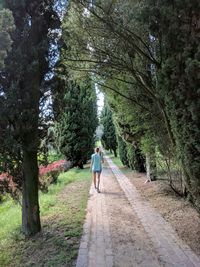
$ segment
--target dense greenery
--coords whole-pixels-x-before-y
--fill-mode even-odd
[[[55,125],[58,130],[62,132],[62,136],[58,135],[58,145],[67,159],[71,160],[73,165],[77,165],[81,166],[88,159],[94,144],[94,132],[97,126],[96,111],[96,97],[91,80],[87,79],[78,83],[67,80],[65,87],[55,86],[54,81],[57,77],[53,71],[59,52],[60,27],[62,16],[66,3],[55,2],[50,0],[46,1],[8,1],[0,2],[7,9],[3,9],[0,13],[0,33],[1,37],[0,58],[0,137],[1,144],[0,153],[0,172],[7,173],[22,194],[22,230],[28,236],[34,235],[41,230],[39,210],[38,193],[38,163],[42,162],[48,164],[48,142],[52,140],[52,136],[48,136],[48,129]],[[60,113],[54,97],[56,94],[56,90],[62,100],[62,109]],[[76,130],[77,136],[71,144],[71,152],[69,143],[65,146],[69,135],[73,136]],[[77,128],[71,122],[74,109],[80,107],[76,112]],[[75,91],[77,94],[77,102],[70,105],[70,99]],[[71,133],[65,136],[65,131],[68,126]],[[60,127],[63,118],[64,128]],[[71,88],[68,92],[66,88]]]
[[[200,122],[200,94],[199,87],[200,79],[199,75],[200,67],[200,53],[199,32],[200,28],[199,21],[200,1],[177,1],[173,4],[166,1],[159,1],[159,5],[153,3],[155,2],[150,0],[144,11],[149,15],[145,17],[151,26],[150,30],[157,40],[162,40],[161,47],[162,51],[161,66],[157,71],[159,95],[163,96],[163,101],[166,107],[166,111],[171,123],[171,127],[176,144],[176,150],[182,162],[182,166],[184,171],[184,180],[186,188],[195,204],[200,208],[200,181],[199,177],[200,167],[200,143],[199,139],[200,127],[199,120]]]
[[[4,64],[4,59],[6,58],[7,54],[11,49],[12,40],[10,34],[13,32],[14,28],[14,22],[12,14],[10,10],[6,9],[2,9],[1,11],[0,9],[0,38],[1,42],[0,49],[0,68],[2,68]]]
[[[74,0],[71,4],[69,15],[66,19],[66,24],[68,28],[66,32],[72,48],[67,55],[68,63],[72,70],[88,71],[94,74],[98,83],[106,93],[110,105],[115,115],[115,119],[120,133],[126,141],[131,143],[148,156],[153,158],[149,160],[155,168],[155,150],[160,152],[168,163],[180,158],[182,162],[184,193],[190,197],[196,206],[200,207],[199,187],[200,183],[199,174],[200,159],[198,137],[200,131],[199,126],[199,65],[199,13],[200,5],[199,1],[178,0],[171,2],[165,0],[159,1],[96,1],[89,7],[87,1]]]
[[[114,152],[115,158],[117,155],[117,143],[115,126],[113,121],[112,114],[112,113],[107,103],[105,101],[104,106],[104,107],[101,113],[101,123],[103,126],[103,132],[102,139],[102,143],[106,150],[109,150]]]
[[[119,155],[120,159],[124,166],[128,166],[129,168],[129,162],[127,156],[127,146],[126,142],[122,139],[122,137],[118,135],[117,138],[118,143],[118,147]]]
[[[96,99],[96,95],[92,81],[88,79],[87,81],[78,84],[71,81],[67,81],[64,88],[62,88],[64,93],[63,99],[62,97],[60,114],[57,119],[55,126],[55,133],[54,135],[56,146],[60,152],[64,155],[67,160],[71,162],[72,166],[78,166],[79,168],[83,168],[83,164],[86,163],[93,151],[95,139],[95,132],[97,125],[97,114]],[[56,95],[55,100],[56,102]]]

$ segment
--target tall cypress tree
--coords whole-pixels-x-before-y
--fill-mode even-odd
[[[7,54],[11,49],[12,40],[10,35],[11,35],[15,27],[14,24],[13,16],[11,11],[7,9],[3,9],[1,10],[0,11],[0,38],[1,42],[0,51],[0,68],[2,68],[4,64],[4,59],[6,58]],[[0,8],[1,9],[1,5]]]
[[[144,14],[146,14],[146,21],[150,26],[150,30],[156,41],[159,45],[156,51],[157,55],[161,57],[161,67],[157,69],[158,85],[158,93],[165,104],[166,108],[166,112],[169,118],[175,140],[178,157],[181,159],[184,172],[186,189],[194,203],[200,210],[200,181],[199,177],[200,169],[200,141],[199,137],[200,131],[200,94],[199,89],[200,79],[199,75],[200,71],[200,41],[199,43],[200,20],[199,16],[200,10],[200,2],[197,0],[192,1],[186,0],[182,1],[176,0],[172,2],[167,0],[155,1],[147,0]]]
[[[103,145],[104,145],[107,150],[110,150],[114,152],[115,157],[117,157],[117,143],[115,126],[113,122],[112,112],[111,111],[107,103],[105,101],[104,107],[101,114],[101,122],[104,128],[104,132],[102,138]]]
[[[120,159],[124,166],[128,166],[129,168],[129,163],[127,155],[127,146],[126,142],[122,139],[122,137],[118,135],[117,138],[119,153],[119,155]]]
[[[62,109],[58,112],[60,112],[55,128],[55,138],[56,146],[65,157],[71,162],[72,166],[76,166],[83,169],[83,164],[88,160],[92,152],[94,145],[94,136],[97,125],[97,116],[96,99],[96,95],[90,79],[80,84],[70,81],[65,84],[66,87],[62,89],[65,91],[64,97],[62,100]]]
[[[12,11],[16,28],[12,36],[12,49],[9,53],[5,63],[5,67],[3,72],[1,72],[2,103],[1,112],[3,116],[1,116],[1,144],[0,152],[8,166],[3,168],[14,177],[22,191],[22,230],[28,236],[33,235],[40,231],[41,228],[40,221],[38,195],[38,164],[37,155],[39,143],[39,135],[38,126],[40,110],[40,100],[42,93],[42,84],[44,80],[44,76],[48,68],[48,64],[46,57],[48,50],[49,31],[56,16],[52,5],[52,1],[23,1],[25,0],[14,1],[6,0],[4,6]]]

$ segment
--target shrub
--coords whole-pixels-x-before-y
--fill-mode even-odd
[[[127,145],[125,141],[123,140],[121,136],[118,136],[117,139],[118,143],[118,147],[119,155],[121,161],[123,165],[129,167],[129,162],[127,156]]]
[[[145,172],[145,160],[144,156],[143,156],[141,151],[138,147],[134,146],[133,145],[128,143],[127,146],[127,156],[129,163],[130,168],[136,171],[141,172]]]
[[[39,189],[44,192],[48,192],[48,186],[53,183],[56,183],[58,177],[61,172],[67,171],[70,167],[70,163],[64,160],[59,160],[45,166],[40,166],[39,171]],[[8,193],[12,196],[13,199],[18,200],[19,200],[20,192],[19,188],[18,188],[16,183],[14,183],[13,178],[10,174],[6,173],[2,173],[1,175],[0,173],[0,201],[4,200],[3,199],[3,196]]]
[[[13,198],[14,199],[18,199],[19,197],[19,191],[17,187],[17,184],[13,182],[13,180],[12,176],[7,173],[2,173],[0,176],[0,201],[2,201],[3,197],[6,193],[9,193]]]
[[[57,179],[60,173],[66,171],[70,168],[70,163],[64,160],[59,160],[45,166],[41,166],[39,169],[39,186],[40,190],[44,192],[48,192],[48,186],[53,183],[57,183]]]

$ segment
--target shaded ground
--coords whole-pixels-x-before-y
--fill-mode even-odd
[[[125,172],[126,175],[144,197],[148,200],[153,207],[158,210],[165,220],[169,222],[177,233],[180,238],[185,241],[186,244],[190,246],[193,251],[198,255],[200,255],[200,216],[197,211],[193,208],[191,204],[187,202],[183,199],[177,196],[169,186],[166,181],[160,180],[153,182],[144,184],[146,179],[145,175],[136,173],[124,167],[121,167],[121,170]]]

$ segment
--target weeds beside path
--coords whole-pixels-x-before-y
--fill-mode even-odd
[[[87,203],[89,189],[91,182],[91,175],[89,172],[89,168],[82,170],[73,169],[59,176],[58,183],[49,187],[49,192],[46,194],[40,193],[40,200],[42,228],[43,228],[42,232],[35,237],[30,239],[25,239],[21,233],[20,235],[21,213],[20,207],[11,200],[7,201],[0,206],[0,267],[20,267],[33,266],[42,267],[52,266],[56,267],[69,266],[74,266],[78,251],[79,242],[82,232],[82,227],[85,215],[85,211]]]

